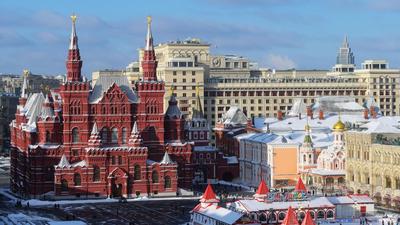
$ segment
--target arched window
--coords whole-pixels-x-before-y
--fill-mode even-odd
[[[112,131],[112,137],[110,138],[112,138],[111,142],[114,143],[118,143],[118,129],[117,128],[113,128]]]
[[[140,180],[141,178],[141,169],[139,165],[135,165],[134,168],[134,180]]]
[[[152,173],[152,183],[158,183],[159,182],[158,179],[158,175],[157,171],[154,170]]]
[[[279,213],[279,218],[278,216],[279,220],[280,221],[284,220],[284,219],[286,215],[284,212],[280,212],[282,213]]]
[[[125,128],[122,128],[122,144],[126,144],[127,142],[127,128],[123,127]]]
[[[100,181],[100,168],[98,166],[94,165],[93,168],[93,181],[96,182]]]
[[[169,176],[165,176],[165,181],[164,188],[171,188],[171,178]]]
[[[305,164],[306,160],[306,156],[307,155],[303,154],[303,161]]]
[[[68,191],[68,184],[67,180],[63,179],[61,181],[61,191],[64,192]]]
[[[113,156],[111,157],[112,161],[112,165],[115,165],[116,163],[116,161],[115,156]]]
[[[267,219],[266,215],[263,213],[259,216],[259,221],[261,222],[265,222]]]
[[[103,129],[102,127],[101,134],[101,138],[103,143],[107,143],[108,141],[108,130],[105,126]]]
[[[122,163],[122,156],[118,156],[118,164],[121,165]]]
[[[268,217],[268,221],[271,222],[276,222],[276,218],[277,220],[275,213],[270,213]]]
[[[333,219],[334,218],[334,214],[332,210],[328,210],[330,211],[327,211],[327,219]]]
[[[45,138],[45,142],[47,142],[47,143],[51,141],[51,139],[50,132],[48,131],[46,131]]]
[[[74,186],[80,186],[81,184],[81,177],[79,173],[75,173],[74,176]]]
[[[73,128],[72,131],[72,143],[76,143],[79,142],[79,133],[78,128]]]
[[[319,219],[324,219],[325,218],[325,214],[324,211],[320,210],[319,212],[318,210],[317,217]]]

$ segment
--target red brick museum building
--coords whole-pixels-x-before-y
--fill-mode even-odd
[[[178,187],[191,187],[196,168],[195,154],[195,148],[206,149],[204,145],[208,143],[209,127],[205,121],[204,125],[185,120],[172,93],[169,102],[168,108],[164,114],[163,100],[165,92],[163,81],[158,80],[156,75],[157,63],[154,50],[150,18],[148,22],[146,42],[142,64],[143,78],[131,85],[126,76],[114,77],[102,76],[93,84],[83,78],[81,74],[82,63],[75,26],[75,16],[73,20],[71,36],[66,65],[67,70],[66,81],[57,89],[41,93],[28,93],[25,80],[15,119],[10,125],[12,146],[11,161],[11,190],[21,196],[36,197],[43,195],[89,197],[114,197],[118,196],[133,197],[140,195],[167,193],[175,193]],[[204,140],[191,140],[188,136],[193,137],[190,132],[203,132]],[[209,178],[215,178],[216,164],[213,169],[208,169]],[[218,156],[213,156],[216,163]],[[204,118],[192,118],[199,120]]]

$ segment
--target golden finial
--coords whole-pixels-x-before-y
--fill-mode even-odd
[[[150,25],[152,21],[152,17],[151,16],[147,16],[147,24]]]
[[[77,18],[76,14],[74,14],[70,16],[73,23],[75,23],[77,19]]]
[[[24,69],[23,71],[23,75],[26,77],[29,75],[30,71],[28,69]]]

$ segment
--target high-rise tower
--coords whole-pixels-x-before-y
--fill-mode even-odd
[[[340,48],[337,56],[336,63],[332,70],[334,72],[341,73],[345,73],[354,72],[355,66],[355,62],[353,53],[349,45],[347,36],[345,36],[344,40],[341,47]]]

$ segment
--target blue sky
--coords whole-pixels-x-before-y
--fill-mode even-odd
[[[337,51],[345,35],[348,35],[358,67],[364,59],[387,59],[393,69],[400,67],[400,1],[394,0],[228,0],[167,0],[151,1],[115,0],[111,1],[89,0],[42,0],[38,1],[18,0],[0,0],[0,73],[20,73],[25,68],[29,68],[35,74],[64,74],[70,28],[70,15],[74,12],[78,15],[77,28],[82,59],[84,60],[83,71],[88,76],[95,70],[110,68],[123,68],[138,57],[137,49],[143,46],[146,27],[146,15],[153,16],[153,34],[156,43],[195,37],[212,44],[211,50],[212,54],[235,54],[247,57],[265,67],[282,69],[294,67],[300,69],[329,69],[334,64]]]

